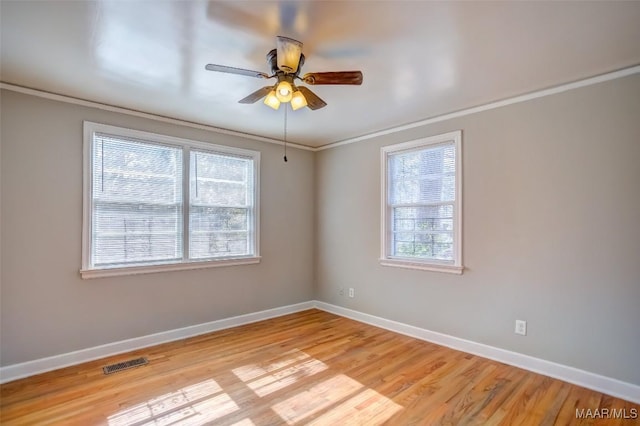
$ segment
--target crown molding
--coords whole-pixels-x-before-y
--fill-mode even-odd
[[[360,136],[331,143],[315,148],[315,152],[372,139],[381,136],[395,133],[452,119],[507,106],[580,88],[632,75],[640,72],[640,65],[636,65],[631,67],[584,79],[521,95],[449,113],[407,124],[393,127],[383,130]]]
[[[536,99],[629,76],[640,73],[640,65],[635,65],[630,67],[533,92],[465,109],[386,129],[352,138],[330,143],[317,147],[288,142],[287,147],[316,152],[368,140],[378,137],[457,118]],[[141,117],[158,121],[209,131],[216,133],[241,137],[252,140],[284,146],[284,141],[226,129],[203,124],[144,112],[77,98],[12,84],[0,81],[0,89],[4,89],[58,101]]]
[[[174,118],[140,111],[111,105],[83,99],[68,96],[17,85],[0,81],[0,89],[4,89],[12,91],[57,101],[119,113],[192,128],[210,131],[215,133],[240,137],[247,139],[279,145],[284,145],[283,141],[251,134],[216,127],[199,123]],[[315,148],[295,143],[287,142],[287,147],[310,151],[315,151]]]

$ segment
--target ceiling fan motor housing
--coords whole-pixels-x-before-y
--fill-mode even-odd
[[[272,75],[277,75],[279,71],[281,73],[285,73],[278,68],[277,61],[277,49],[273,49],[266,55],[267,63]],[[297,77],[305,61],[305,56],[301,52],[300,56],[298,68],[293,72],[287,72],[284,74],[292,74]]]

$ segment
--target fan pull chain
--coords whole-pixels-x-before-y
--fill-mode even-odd
[[[287,111],[288,109],[286,103],[284,106],[284,162],[288,162],[287,155]]]
[[[195,181],[195,194],[196,200],[198,197],[198,155],[199,154],[195,153],[194,163]]]
[[[104,192],[104,141],[105,140],[101,141],[101,192],[105,193]]]

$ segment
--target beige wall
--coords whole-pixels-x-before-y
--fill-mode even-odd
[[[640,74],[621,79],[336,148],[316,153],[317,237],[316,298],[378,316],[575,367],[640,385]],[[459,129],[463,130],[463,256],[466,269],[462,276],[380,266],[380,150],[382,146]],[[514,335],[514,319],[528,320],[528,336]],[[355,287],[355,299],[339,295],[339,288]]]
[[[282,147],[3,91],[1,140],[2,366],[315,298],[368,313],[640,384],[640,189],[640,74],[630,77],[315,153],[291,149],[287,165],[281,161]],[[82,120],[98,122],[261,151],[261,243],[263,262],[257,265],[87,280],[79,279],[82,197]],[[379,266],[380,189],[379,147],[458,129],[463,130],[464,224],[464,262],[467,268],[462,276]],[[528,337],[513,334],[514,319],[528,320]],[[338,295],[339,288],[355,287],[355,299]]]
[[[1,363],[8,365],[232,316],[305,301],[313,299],[314,232],[313,183],[314,153],[290,148],[288,164],[282,161],[282,147],[270,144],[29,96],[2,90],[1,109],[1,219],[2,286],[1,299]],[[261,151],[261,264],[87,280],[80,279],[82,208],[82,124],[83,120]]]

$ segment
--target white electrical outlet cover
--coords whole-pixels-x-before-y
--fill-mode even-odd
[[[515,333],[521,335],[526,335],[526,321],[522,320],[516,320],[515,325]]]

